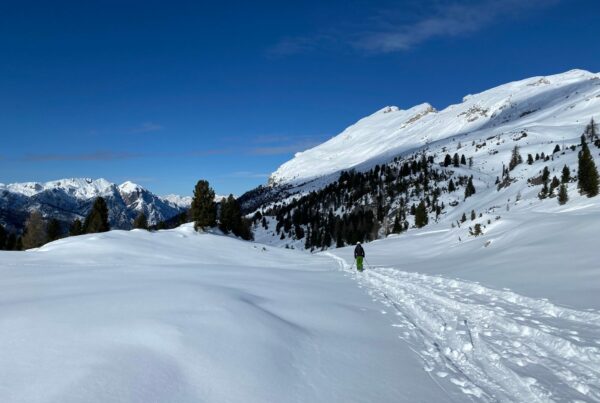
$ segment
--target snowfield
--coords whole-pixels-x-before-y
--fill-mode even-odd
[[[0,252],[0,402],[437,402],[454,401],[511,402],[600,401],[600,273],[596,243],[600,205],[582,201],[555,211],[534,211],[523,205],[480,237],[467,237],[465,228],[450,228],[440,223],[365,245],[368,270],[361,274],[351,270],[352,247],[314,254],[244,242],[216,234],[197,234],[190,225],[155,233],[138,230],[112,232],[63,239],[29,252]]]
[[[419,358],[399,339],[382,307],[340,272],[336,261],[327,257],[273,248],[212,234],[198,234],[188,225],[173,230],[150,233],[142,230],[121,231],[67,238],[27,252],[0,252],[0,402],[354,402],[445,401],[449,399],[424,370]]]
[[[554,199],[544,201],[543,206],[513,203],[513,210],[500,220],[487,227],[483,236],[468,236],[468,222],[460,228],[449,228],[445,222],[365,244],[368,271],[360,274],[351,271],[351,247],[324,253],[337,259],[342,269],[346,271],[377,300],[384,304],[396,317],[395,327],[402,338],[422,359],[422,368],[443,380],[448,379],[460,390],[477,401],[527,402],[600,401],[600,253],[597,246],[600,205],[597,199],[579,198],[560,208]]]

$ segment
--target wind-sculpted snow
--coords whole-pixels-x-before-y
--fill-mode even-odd
[[[380,306],[340,274],[332,259],[240,241],[220,235],[196,233],[190,224],[177,229],[154,233],[138,230],[86,235],[53,242],[37,250],[0,253],[0,402],[20,403],[61,402],[111,403],[282,402],[351,402],[450,401],[419,367],[419,362],[378,313]]]
[[[594,310],[581,311],[555,305],[547,300],[526,297],[510,291],[487,288],[477,283],[415,273],[384,267],[370,267],[364,274],[349,270],[349,265],[336,256],[342,268],[350,273],[360,286],[366,288],[371,296],[388,307],[387,313],[395,315],[392,326],[396,328],[399,336],[421,357],[424,370],[441,381],[449,381],[476,401],[490,402],[600,401],[600,311]]]

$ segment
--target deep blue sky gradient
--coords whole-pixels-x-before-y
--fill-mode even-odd
[[[462,97],[513,80],[579,68],[600,72],[600,3],[594,0],[536,0],[524,7],[514,0],[400,1],[352,1],[316,2],[165,2],[151,1],[1,2],[0,12],[0,182],[43,181],[69,177],[103,177],[116,182],[133,180],[157,193],[190,194],[197,179],[207,178],[219,194],[240,193],[266,181],[267,175],[297,152],[326,140],[360,118],[390,104],[405,108],[427,101],[439,109],[461,101]],[[392,40],[394,49],[383,47],[381,37],[400,32],[401,36]]]

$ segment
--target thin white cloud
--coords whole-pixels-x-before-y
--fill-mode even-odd
[[[135,134],[153,132],[162,130],[165,128],[161,125],[153,122],[144,122],[140,126],[130,129],[131,133],[137,133]]]
[[[466,35],[479,31],[503,17],[514,17],[533,8],[545,7],[555,4],[558,0],[530,0],[526,1],[518,0],[488,0],[480,2],[456,3],[437,8],[432,15],[421,19],[415,22],[398,26],[391,29],[367,33],[354,43],[359,48],[374,52],[383,53],[407,50],[427,41],[438,37],[445,38]]]
[[[267,51],[270,55],[286,56],[335,46],[339,49],[345,47],[371,53],[386,53],[406,51],[436,38],[447,38],[465,36],[480,31],[504,18],[514,18],[532,10],[553,6],[562,0],[459,0],[448,2],[431,1],[411,8],[416,14],[411,18],[397,9],[385,9],[375,10],[360,23],[340,22],[345,25],[344,29],[329,29],[327,34],[320,33],[295,37],[286,37]],[[411,7],[406,7],[409,14]]]

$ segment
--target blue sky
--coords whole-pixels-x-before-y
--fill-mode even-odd
[[[43,181],[69,177],[103,177],[116,182],[132,180],[159,194],[190,194],[197,179],[207,178],[218,193],[240,194],[266,181],[268,174],[299,151],[330,138],[358,119],[390,104],[405,108],[427,101],[439,109],[460,101],[465,94],[478,92],[502,83],[531,76],[556,73],[576,68],[600,72],[600,23],[600,3],[595,0],[370,1],[348,0],[323,2],[147,1],[1,2],[0,11],[0,182]]]

